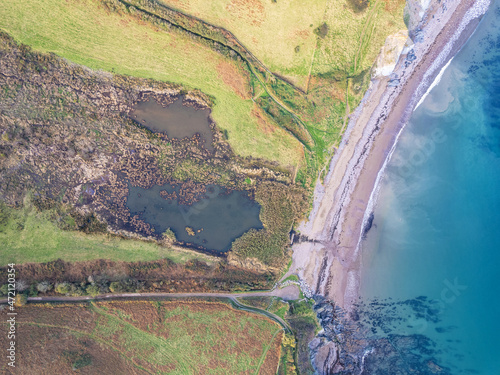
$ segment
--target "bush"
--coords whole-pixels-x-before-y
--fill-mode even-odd
[[[93,297],[94,297],[100,294],[100,290],[99,286],[95,285],[96,284],[92,284],[88,286],[87,286],[86,290],[87,294]]]
[[[0,201],[0,227],[7,223],[9,219],[10,215],[10,210],[4,202]]]
[[[351,6],[351,7],[356,13],[364,11],[370,4],[370,0],[348,0],[348,2]]]
[[[320,37],[321,39],[325,38],[328,33],[329,29],[328,25],[325,23],[322,24],[315,29],[314,28],[314,33]]]
[[[38,295],[37,284],[35,283],[30,286],[29,291],[28,293],[29,297],[36,297]]]
[[[19,307],[25,305],[27,302],[27,295],[23,293],[18,293],[15,298],[15,306]]]
[[[85,295],[86,294],[86,290],[76,285],[72,284],[70,284],[70,290],[69,295],[74,296],[76,297]]]
[[[8,284],[3,284],[0,288],[0,293],[2,296],[6,296],[8,293]]]
[[[37,288],[38,292],[45,293],[46,293],[51,290],[52,290],[53,286],[50,282],[46,281],[43,281],[37,284]]]
[[[64,282],[56,284],[55,289],[56,292],[60,294],[68,294],[70,293],[72,288],[70,287],[72,286],[71,284],[66,282]]]
[[[168,228],[164,231],[163,236],[163,238],[168,240],[172,242],[174,242],[176,241],[176,237],[174,232],[169,228]]]
[[[82,215],[78,213],[73,213],[73,218],[77,227],[79,231],[86,233],[105,233],[107,230],[107,224],[101,221],[96,217],[94,213],[86,214],[87,215]]]
[[[109,289],[112,293],[116,293],[123,292],[124,290],[124,288],[121,282],[118,281],[110,283],[109,288]]]
[[[29,285],[28,284],[25,280],[18,280],[16,283],[16,289],[18,292],[22,292],[28,289]]]
[[[92,364],[92,357],[87,353],[83,353],[72,351],[66,351],[62,354],[71,366],[72,366],[73,370],[77,370]]]

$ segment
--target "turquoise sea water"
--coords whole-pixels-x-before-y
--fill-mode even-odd
[[[378,308],[379,313],[390,317],[385,323],[378,317],[373,332],[380,337],[411,337],[426,341],[426,347],[415,346],[408,352],[423,357],[424,366],[411,373],[411,359],[406,352],[396,366],[382,374],[437,373],[439,364],[443,373],[500,375],[500,65],[500,1],[495,1],[475,33],[445,71],[439,84],[433,88],[423,103],[417,108],[402,135],[382,179],[375,209],[373,226],[363,244],[363,267],[361,285],[362,302],[367,306],[371,303]]]

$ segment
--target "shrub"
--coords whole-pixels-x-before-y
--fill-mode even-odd
[[[86,290],[76,285],[72,284],[70,284],[70,290],[69,295],[77,297],[78,296],[82,296],[86,294]]]
[[[109,289],[112,293],[116,293],[123,292],[124,290],[124,288],[121,282],[118,281],[110,283],[109,288]]]
[[[37,284],[37,288],[38,292],[45,293],[46,293],[52,289],[53,287],[53,286],[50,282],[46,281],[43,281]]]
[[[64,282],[56,284],[55,289],[56,292],[60,294],[68,294],[70,293],[72,288],[70,287],[72,286],[71,284],[66,282]]]
[[[18,280],[16,283],[16,290],[20,292],[26,291],[25,290],[29,287],[28,283],[24,280]]]
[[[350,4],[352,9],[356,12],[361,12],[365,10],[370,4],[370,0],[348,0],[349,5]]]
[[[87,286],[86,290],[87,294],[93,297],[94,297],[100,294],[100,290],[99,286],[95,285],[96,284],[92,284],[88,286]]]
[[[15,306],[19,307],[25,305],[27,302],[27,295],[23,293],[18,293],[15,298]]]
[[[84,367],[92,364],[92,357],[87,353],[83,353],[72,351],[66,351],[62,354],[68,362],[72,367],[74,371],[80,369]]]
[[[8,293],[8,284],[3,284],[0,288],[0,294],[4,296],[6,296]]]
[[[321,38],[325,38],[328,33],[329,29],[328,25],[325,23],[323,23],[323,24],[317,27],[313,32]]]
[[[90,213],[85,215],[82,215],[78,213],[73,213],[73,217],[76,225],[79,230],[86,233],[105,233],[107,229],[107,224],[101,221],[96,217],[94,213]]]
[[[30,286],[29,291],[28,293],[29,297],[36,297],[38,295],[37,284],[35,283]]]
[[[163,238],[168,240],[174,242],[176,241],[176,237],[174,232],[169,228],[168,228],[164,231],[163,236]]]

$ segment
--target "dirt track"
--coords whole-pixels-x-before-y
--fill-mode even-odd
[[[79,297],[63,296],[29,297],[27,302],[77,302],[97,300],[109,300],[125,298],[130,299],[165,298],[178,298],[205,297],[226,298],[230,300],[236,308],[241,310],[259,314],[267,317],[281,325],[287,333],[292,331],[287,322],[278,316],[270,312],[243,304],[236,299],[242,297],[261,297],[265,296],[276,297],[280,297],[286,300],[299,299],[299,291],[297,287],[292,285],[279,289],[274,289],[270,291],[234,293],[130,293],[108,294],[99,295],[94,297],[90,296],[77,296]],[[7,299],[0,299],[0,304],[7,303]]]

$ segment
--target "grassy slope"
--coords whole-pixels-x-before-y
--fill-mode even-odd
[[[0,227],[0,264],[35,262],[47,262],[60,258],[67,261],[83,261],[97,259],[105,259],[130,262],[155,260],[163,258],[167,258],[178,263],[183,263],[194,258],[209,261],[213,258],[195,252],[166,248],[155,244],[142,241],[124,239],[98,234],[88,235],[74,231],[65,231],[60,229],[42,214],[37,214],[33,211],[26,210],[14,213],[16,218],[12,217]]]
[[[281,1],[253,0],[249,1],[235,0],[160,0],[166,5],[202,19],[210,23],[223,27],[232,32],[251,51],[273,71],[295,77],[294,81],[303,88],[312,62],[314,74],[338,71],[356,74],[371,67],[387,36],[405,28],[403,17],[404,0],[372,0],[368,8],[360,12],[354,12],[349,0],[313,0],[307,2],[307,12],[302,0]],[[313,31],[325,21],[330,30],[325,38],[319,40],[319,47],[315,53],[317,38]],[[299,52],[295,52],[295,46],[300,46]]]
[[[384,43],[387,36],[405,28],[403,20],[403,10],[406,0],[372,0],[368,8],[358,13],[354,12],[346,0],[333,0],[328,3],[324,19],[329,28],[328,33],[324,39],[320,39],[314,61],[312,74],[325,74],[331,72],[343,72],[347,75],[356,75],[372,66]]]
[[[339,144],[347,123],[347,117],[358,105],[364,94],[370,78],[370,69],[385,42],[387,36],[405,28],[403,17],[404,0],[372,0],[368,8],[361,12],[354,12],[349,0],[329,0],[323,19],[328,26],[328,31],[324,38],[319,38],[311,70],[311,79],[308,90],[316,102],[320,102],[329,97],[336,99],[326,107],[325,116],[319,115],[321,111],[314,115],[315,120],[309,123],[308,129],[315,140],[317,146],[315,151],[319,164],[319,170],[332,154],[332,146]]]
[[[122,337],[129,343],[130,347],[136,346],[139,352],[143,347],[141,341],[148,345],[158,348],[156,352],[149,355],[148,361],[166,361],[170,359],[177,362],[179,367],[183,367],[182,373],[199,373],[214,363],[218,363],[220,367],[208,372],[223,374],[234,374],[255,371],[260,361],[255,361],[254,357],[261,357],[274,334],[282,329],[276,324],[265,318],[248,313],[238,312],[222,304],[206,304],[207,309],[192,308],[192,306],[203,306],[203,304],[188,304],[180,305],[177,301],[173,303],[162,303],[166,308],[164,319],[158,322],[152,322],[151,329],[144,333],[128,325],[129,329],[121,330],[125,336],[133,335],[129,337]],[[125,326],[122,319],[117,318],[115,314],[122,309],[113,310],[114,304],[98,304],[95,309],[109,325],[120,329]],[[162,339],[157,340],[155,336],[164,332],[168,334],[168,340]],[[100,308],[104,306],[108,308],[108,314]],[[240,341],[244,341],[245,350],[242,349]],[[216,352],[218,358],[213,358]],[[218,309],[211,309],[212,305]]]
[[[304,0],[291,0],[274,2],[270,0],[161,0],[162,3],[211,23],[225,28],[230,31],[251,51],[273,71],[290,77],[294,83],[305,88],[313,54],[316,46],[316,36],[312,31],[321,23],[326,5],[326,0],[307,0],[307,11],[304,10]],[[295,51],[296,46],[300,47],[299,52]]]
[[[129,16],[109,12],[96,0],[67,1],[49,0],[35,0],[27,2],[18,0],[1,0],[0,5],[0,27],[9,33],[17,40],[31,46],[36,50],[53,52],[74,62],[96,69],[178,83],[200,90],[215,97],[216,104],[213,110],[213,116],[219,127],[228,130],[230,143],[237,154],[244,156],[250,155],[278,161],[285,165],[297,165],[302,159],[300,143],[285,131],[271,123],[267,124],[274,132],[266,134],[259,129],[259,122],[252,113],[253,104],[251,100],[242,98],[224,82],[217,72],[217,66],[228,61],[218,54],[186,37],[158,30]]]
[[[316,0],[308,2],[306,12],[304,2],[296,0],[274,2],[270,0],[160,0],[163,4],[230,30],[253,53],[274,72],[294,77],[293,82],[308,91],[307,100],[315,103],[314,108],[296,110],[296,114],[306,123],[309,132],[315,142],[312,158],[308,156],[309,172],[315,174],[330,158],[333,145],[338,145],[345,129],[345,118],[359,103],[369,80],[369,70],[384,43],[387,36],[405,28],[403,17],[404,0],[372,0],[367,8],[362,11],[355,11],[351,0]],[[328,32],[320,38],[313,31],[325,22],[328,26]],[[291,94],[292,102],[300,103],[301,99]],[[354,82],[346,83],[346,78],[358,76]],[[293,50],[300,44],[300,52]]]

